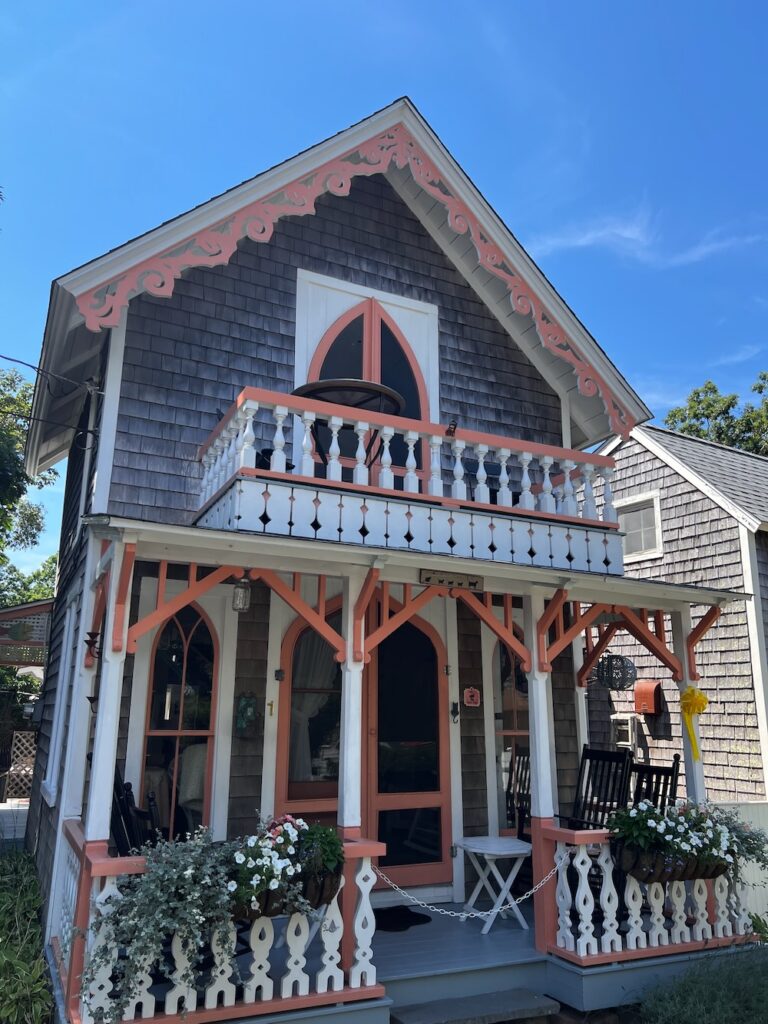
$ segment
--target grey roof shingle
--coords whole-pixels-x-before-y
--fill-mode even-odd
[[[768,457],[751,454],[740,450],[654,426],[644,425],[639,432],[645,432],[656,442],[719,492],[762,523],[768,523]]]

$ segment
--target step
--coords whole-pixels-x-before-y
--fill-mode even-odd
[[[454,999],[447,999],[394,1008],[390,1016],[390,1024],[497,1024],[501,1022],[549,1017],[559,1012],[561,1006],[554,1000],[526,989],[517,988],[504,991]]]

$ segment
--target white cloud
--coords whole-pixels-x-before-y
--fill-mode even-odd
[[[762,351],[762,346],[751,344],[747,344],[714,360],[710,365],[714,367],[734,365],[746,362],[750,360]]]
[[[666,269],[696,264],[723,252],[768,242],[768,234],[760,233],[743,234],[733,233],[726,234],[722,228],[710,230],[700,240],[677,251],[665,250],[647,204],[642,204],[635,212],[625,216],[606,217],[565,228],[559,231],[534,237],[527,247],[534,257],[542,257],[553,253],[577,249],[600,248],[623,255],[656,269]]]

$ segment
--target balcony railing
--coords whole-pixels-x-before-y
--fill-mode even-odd
[[[268,1013],[286,1012],[381,997],[385,990],[377,982],[371,947],[376,925],[369,897],[376,879],[370,859],[385,852],[383,844],[362,840],[344,843],[345,867],[341,890],[318,920],[299,913],[279,919],[259,918],[250,925],[231,923],[228,943],[220,944],[213,935],[207,953],[212,966],[201,974],[198,988],[180,982],[185,963],[180,943],[169,934],[167,964],[152,973],[146,972],[139,990],[122,1019],[178,1020],[180,1015],[191,1024],[212,1019],[210,1011],[215,1010],[217,1020],[245,1018]],[[119,897],[122,879],[147,870],[143,857],[109,857],[104,844],[85,844],[79,823],[67,822],[65,830],[67,842],[59,886],[61,896],[53,943],[67,1000],[67,1011],[70,1021],[90,1021],[106,1008],[111,970],[105,967],[86,993],[81,991],[80,974],[92,947],[91,921],[103,911],[109,897]]]
[[[615,573],[622,572],[622,552],[611,488],[615,462],[609,457],[398,417],[358,412],[351,408],[254,388],[245,388],[200,451],[203,470],[198,525],[221,529],[235,529],[457,555],[465,557]],[[269,486],[233,487],[234,481],[270,481]]]

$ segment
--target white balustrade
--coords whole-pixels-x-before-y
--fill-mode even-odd
[[[168,975],[159,978],[149,963],[139,973],[138,984],[124,1014],[123,1020],[171,1017],[243,1004],[243,1016],[248,1016],[247,1006],[260,1002],[301,999],[310,1007],[313,993],[327,1001],[328,993],[344,993],[344,998],[370,998],[367,990],[377,982],[372,949],[375,921],[370,896],[376,880],[370,857],[359,860],[354,878],[357,900],[353,915],[354,938],[353,959],[347,978],[340,962],[344,925],[338,892],[328,906],[310,914],[294,913],[289,917],[259,918],[251,923],[231,921],[223,935],[212,933],[207,946],[210,966],[199,974],[197,987],[182,980],[190,967],[178,935],[169,936]],[[108,962],[98,971],[82,1004],[82,1020],[91,1020],[108,1007],[113,967]],[[95,880],[91,914],[99,916],[119,912],[120,875]],[[88,940],[89,954],[109,937],[103,930]],[[132,861],[131,870],[136,871],[136,860]]]
[[[713,940],[747,935],[751,928],[744,884],[726,875],[709,882],[702,879],[690,881],[641,882],[631,876],[616,871],[609,843],[605,841],[573,843],[558,838],[554,854],[557,876],[554,898],[557,906],[556,947],[589,961],[592,956],[645,950],[671,954],[695,941],[704,947]],[[551,838],[569,833],[555,829]]]
[[[495,505],[501,510],[515,510],[614,523],[618,520],[612,497],[613,467],[601,456],[558,448],[526,450],[525,443],[508,438],[479,435],[459,429],[447,434],[446,429],[427,422],[418,430],[413,422],[367,414],[364,422],[356,418],[352,407],[346,417],[334,405],[323,415],[324,403],[305,401],[286,394],[246,389],[234,411],[217,428],[201,454],[202,471],[201,504],[205,504],[241,471],[264,466],[268,456],[270,472],[286,473],[293,450],[294,474],[303,479],[321,479],[364,487],[373,487],[485,505]],[[595,477],[600,481],[602,504],[600,515],[594,492]],[[393,461],[392,441],[398,437],[398,465]],[[323,450],[318,445],[318,431],[323,431]]]

